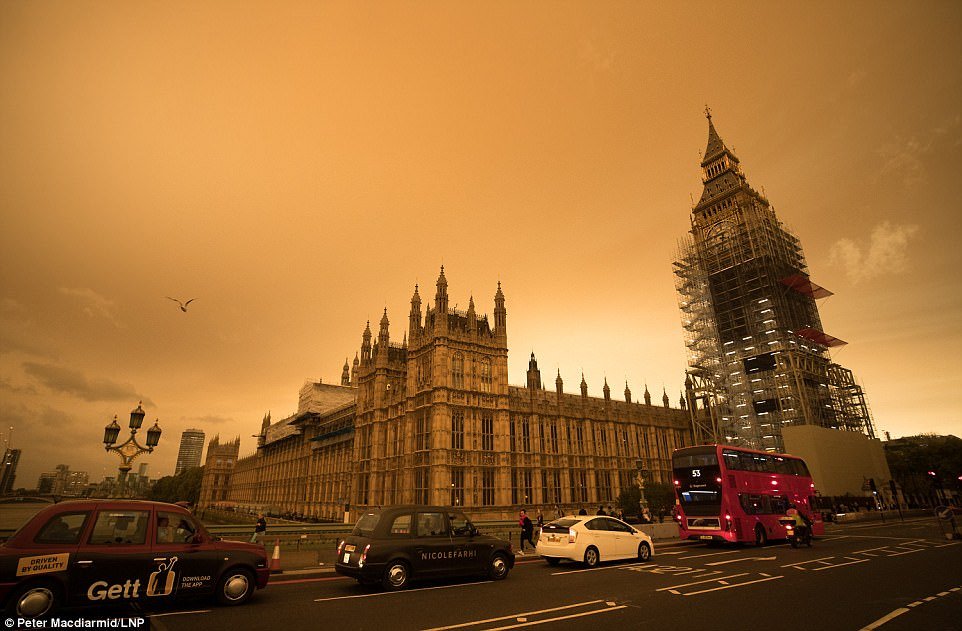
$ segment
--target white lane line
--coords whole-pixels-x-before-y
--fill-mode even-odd
[[[899,556],[916,552],[919,552],[925,550],[924,548],[922,549],[915,549],[903,552],[895,553],[888,555],[890,557]]]
[[[885,624],[896,617],[910,611],[906,608],[900,608],[873,622],[858,631],[872,631]]]
[[[939,548],[943,547],[960,545],[960,543],[958,542],[954,542],[950,543],[947,543],[939,545],[934,545],[934,547]]]
[[[706,572],[707,573],[702,575],[704,576],[721,573],[721,570],[715,570],[709,571],[702,568],[679,572],[675,572],[671,575],[675,576],[679,576],[687,574],[694,574],[702,572]]]
[[[479,625],[509,619],[515,619],[520,617],[552,612],[567,609],[595,604],[602,602],[599,598],[598,600],[587,601],[580,603],[533,611],[523,612],[499,617],[440,627],[435,627],[424,631],[443,631],[465,627]]]
[[[747,575],[748,572],[738,574],[698,581],[684,584],[661,588],[654,590],[657,591],[663,591],[681,588],[683,587],[717,581],[723,579],[727,579],[734,578]]]
[[[923,599],[925,602],[929,602],[935,599],[937,597],[935,596],[931,596],[929,597],[925,597],[927,598]]]
[[[811,571],[818,571],[840,567],[865,562],[869,562],[871,559],[861,559],[859,560],[852,560],[847,563],[839,563],[816,568]],[[850,558],[849,556],[845,558]]]
[[[731,551],[703,554],[683,557],[679,557],[679,560],[693,559],[698,558],[713,556],[733,554],[740,553],[742,550],[735,550]]]
[[[186,615],[206,613],[210,613],[211,610],[194,610],[192,611],[185,611],[169,612],[157,614],[149,614],[147,617],[152,619],[161,617],[179,615]]]
[[[767,561],[774,560],[778,557],[774,556],[769,557],[747,557],[715,562],[710,563],[706,563],[706,566],[714,566],[744,561]]]
[[[378,592],[367,594],[333,597],[314,599],[314,602],[321,602],[347,599],[351,599],[372,597],[416,592],[451,588],[458,587],[465,587],[489,583],[489,581],[477,581],[479,582],[464,583],[423,588],[409,589],[400,591]]]
[[[668,555],[678,555],[685,554],[688,552],[684,550],[680,551],[677,551],[659,552],[659,556]]]
[[[858,551],[857,550],[848,554],[861,554],[872,551],[881,550],[891,549],[890,545],[877,547]],[[908,542],[900,545],[904,545],[912,542]],[[912,541],[918,541],[917,539]]]
[[[771,576],[773,577],[764,578],[740,583],[730,584],[726,584],[721,587],[711,588],[698,591],[685,593],[684,596],[690,596],[725,589],[741,587],[750,584],[775,580],[782,578],[784,576]]]
[[[652,565],[646,561],[645,563],[639,563],[616,565],[601,567],[590,568],[557,572],[553,572],[551,576],[578,573],[614,569],[631,568],[646,565]]]
[[[573,614],[529,622],[527,622],[488,629],[487,631],[502,631],[526,626],[530,626],[542,624],[591,615],[613,611],[626,608],[626,605],[605,608],[592,611]]]
[[[940,597],[948,595],[950,592],[948,591],[944,591],[939,593],[936,595]]]
[[[823,561],[835,558],[834,556],[830,556],[811,560],[798,562],[781,566],[782,568],[789,567],[796,567],[799,565],[818,562],[819,561]],[[797,568],[800,569],[805,569],[803,568]]]
[[[915,601],[915,602],[908,604],[907,607],[912,608],[922,604],[924,603],[921,601]]]
[[[949,590],[950,592],[954,592],[958,591],[962,588],[958,587],[954,587]]]

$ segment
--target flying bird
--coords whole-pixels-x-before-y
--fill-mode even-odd
[[[187,312],[187,305],[188,305],[195,299],[191,299],[185,302],[181,302],[180,300],[168,296],[167,298],[176,302],[179,304],[180,308],[183,312]]]

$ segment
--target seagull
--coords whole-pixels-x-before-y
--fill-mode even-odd
[[[181,302],[180,300],[168,296],[167,298],[176,302],[179,304],[180,308],[183,312],[187,312],[187,305],[188,305],[195,299],[191,299],[185,302]]]

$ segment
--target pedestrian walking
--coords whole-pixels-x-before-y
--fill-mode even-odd
[[[541,509],[539,507],[537,514],[536,520],[537,520],[538,531],[540,532],[544,524],[544,516]]]
[[[533,524],[529,517],[528,517],[525,509],[521,509],[519,515],[519,524],[521,528],[520,541],[520,555],[524,556],[524,544],[526,540],[530,544],[532,548],[536,548],[532,538],[533,530]]]
[[[263,513],[258,513],[258,517],[255,525],[255,529],[249,543],[262,544],[263,546],[263,540],[266,534],[267,523]]]

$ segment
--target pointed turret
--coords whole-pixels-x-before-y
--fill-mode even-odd
[[[438,315],[445,324],[447,320],[446,316],[448,308],[448,304],[447,281],[444,272],[444,267],[442,264],[439,276],[436,284],[437,288],[435,299],[435,304]]]
[[[626,402],[630,404],[631,402],[631,392],[627,382],[626,380],[626,385],[624,393]]]
[[[346,357],[345,362],[342,370],[341,381],[341,386],[346,386],[350,385],[350,368]]]
[[[529,368],[527,372],[527,387],[532,390],[537,389],[541,389],[542,385],[540,373],[534,353],[532,351],[529,362]]]
[[[644,395],[644,398],[645,404],[650,406],[651,404],[651,396],[646,383],[645,387]]]
[[[679,404],[681,409],[686,411],[688,407],[686,399],[685,394],[683,391],[680,395]]]
[[[421,319],[422,315],[421,306],[421,300],[418,289],[418,285],[416,283],[411,302],[411,307],[409,321],[409,328],[412,341],[417,338],[421,328]]]
[[[603,389],[603,395],[605,400],[608,401],[610,400],[610,388],[605,377]]]
[[[357,352],[352,364],[351,375],[351,384],[353,387],[357,387],[357,383],[358,375],[357,374],[360,362]]]
[[[693,211],[699,213],[717,202],[719,197],[748,183],[740,169],[739,160],[732,151],[728,149],[716,130],[713,123],[710,110],[706,107],[706,116],[709,124],[707,145],[702,162],[704,188],[702,196]]]
[[[366,364],[371,358],[371,339],[372,335],[370,327],[370,321],[368,320],[362,335],[361,356],[361,362]]]
[[[469,299],[469,304],[466,316],[467,316],[467,321],[468,333],[472,335],[477,334],[477,318],[472,294]]]
[[[560,374],[560,369],[558,369],[558,373],[556,379],[556,391],[559,396],[563,394],[563,380]]]
[[[495,331],[496,336],[502,340],[506,340],[506,321],[505,298],[501,288],[501,284],[499,280],[495,297],[495,307],[494,311]]]
[[[586,381],[583,372],[582,373],[582,377],[580,385],[581,393],[582,397],[587,397],[588,395],[588,389]]]
[[[670,401],[666,391],[667,390],[663,388],[663,396],[662,400],[663,402],[663,406],[667,408],[670,404]]]

